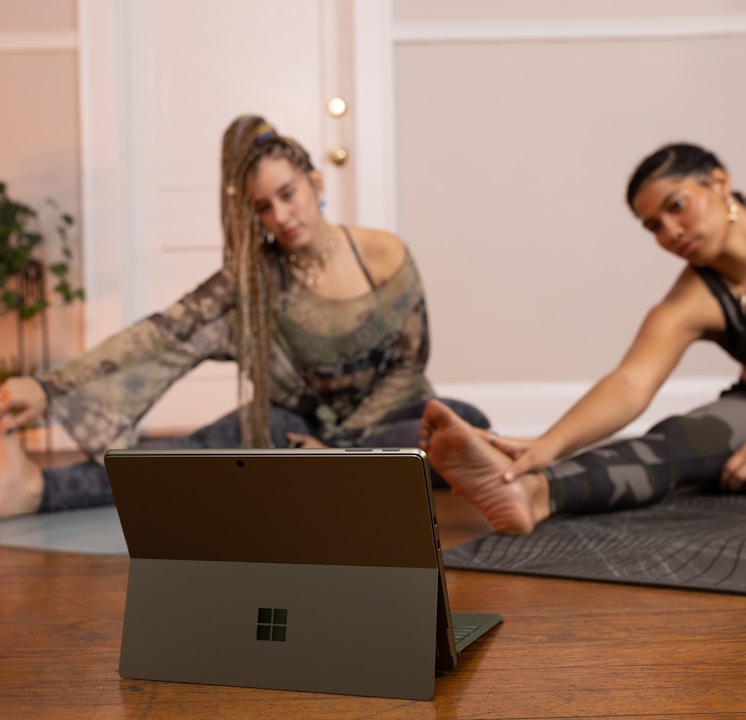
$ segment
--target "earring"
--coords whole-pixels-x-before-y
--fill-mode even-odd
[[[734,223],[738,219],[739,215],[739,209],[738,205],[734,199],[730,197],[727,202],[727,218],[729,223]]]
[[[325,199],[322,197],[319,202],[319,206],[322,211],[324,211],[326,207],[327,204]]]
[[[263,243],[268,244],[272,244],[275,242],[275,238],[274,234],[268,231],[265,231],[264,234],[263,239]]]

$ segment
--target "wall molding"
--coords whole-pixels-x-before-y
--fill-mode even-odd
[[[689,17],[592,19],[517,20],[513,21],[468,23],[458,22],[405,22],[392,24],[392,40],[395,45],[408,45],[432,43],[491,42],[570,42],[587,41],[726,37],[746,35],[746,14]]]
[[[354,74],[354,132],[357,157],[355,178],[357,214],[356,222],[362,226],[385,228],[396,231],[396,166],[393,50],[394,46],[391,34],[393,13],[392,0],[354,0],[353,20]]]
[[[38,53],[66,51],[75,51],[78,47],[78,36],[76,31],[66,31],[0,32],[0,53]]]

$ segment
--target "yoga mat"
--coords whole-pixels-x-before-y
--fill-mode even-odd
[[[449,568],[636,584],[746,594],[746,495],[690,495],[674,497],[656,505],[639,509],[575,517],[557,517],[539,525],[531,535],[513,537],[494,534],[444,550],[444,563]]]
[[[115,506],[106,506],[87,509],[72,510],[25,516],[6,520],[0,520],[0,545],[30,549],[103,555],[127,555],[127,548]]]

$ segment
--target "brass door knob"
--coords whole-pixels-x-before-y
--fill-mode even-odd
[[[327,104],[327,110],[330,116],[336,118],[342,117],[347,112],[347,103],[342,97],[332,97]]]
[[[340,166],[345,164],[348,158],[348,152],[346,148],[340,145],[339,145],[332,148],[329,152],[329,160],[336,165]]]

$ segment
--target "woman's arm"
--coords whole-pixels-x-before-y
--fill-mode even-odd
[[[99,456],[109,448],[132,444],[136,423],[174,382],[205,359],[228,359],[232,354],[233,309],[235,304],[235,288],[231,274],[223,269],[163,312],[154,314],[119,332],[74,360],[39,377],[48,399],[49,414],[63,424],[82,450],[93,456]]]
[[[719,306],[703,282],[692,270],[687,267],[664,300],[648,313],[627,353],[615,369],[599,381],[549,429],[529,445],[520,456],[504,473],[505,480],[509,480],[524,473],[543,469],[555,460],[608,437],[628,424],[643,412],[679,362],[687,348],[707,331],[723,330],[725,325]]]

